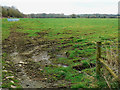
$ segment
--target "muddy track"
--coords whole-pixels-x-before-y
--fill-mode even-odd
[[[20,85],[24,88],[46,88],[59,87],[59,84],[67,83],[66,81],[60,80],[56,82],[47,82],[50,81],[48,77],[47,79],[46,76],[43,72],[44,72],[44,67],[48,65],[53,65],[53,64],[49,59],[53,56],[48,55],[48,52],[54,51],[53,45],[56,43],[53,41],[49,41],[44,38],[44,35],[48,33],[38,33],[38,36],[33,38],[34,37],[29,37],[28,38],[27,33],[16,32],[16,30],[19,25],[20,24],[16,24],[10,28],[10,35],[7,40],[6,38],[3,42],[3,53],[7,53],[8,57],[8,62],[12,62],[13,64],[13,65],[10,70],[15,74],[16,78],[20,81]]]

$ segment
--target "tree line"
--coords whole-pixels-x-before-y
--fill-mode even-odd
[[[83,18],[117,18],[118,16],[118,14],[79,14],[78,17]]]
[[[59,14],[51,13],[48,14],[44,13],[33,14],[35,13],[29,14],[24,14],[18,10],[18,9],[13,6],[9,7],[10,6],[0,6],[1,10],[0,8],[0,16],[9,18],[10,17],[21,18],[25,17],[26,18],[116,18],[120,15],[116,14],[76,14],[66,15],[63,13]],[[2,16],[1,14],[2,11]]]
[[[35,14],[31,13],[33,14],[28,14],[27,17],[32,18],[67,18],[69,16],[67,15],[62,14],[64,13],[60,14],[50,13],[49,14],[43,13],[39,14]]]
[[[24,17],[24,14],[19,11],[18,9],[13,6],[10,7],[6,6],[2,6],[0,7],[2,10],[2,17],[7,17],[7,18],[11,17],[22,18]]]
[[[73,14],[69,15],[59,14],[51,13],[49,14],[43,13],[39,14],[31,14],[25,15],[29,18],[117,18],[118,16],[118,14]]]

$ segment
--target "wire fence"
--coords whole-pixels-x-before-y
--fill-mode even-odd
[[[96,67],[96,71],[97,75],[101,75],[103,77],[107,84],[109,88],[114,88],[118,87],[119,83],[118,74],[118,65],[119,67],[118,62],[118,43],[113,42],[111,45],[101,44],[101,42],[97,42],[97,56]]]
[[[102,52],[102,57],[104,57],[103,60],[107,63],[108,66],[115,72],[116,75],[118,75],[118,44],[117,43],[112,43],[112,45],[106,46],[106,45],[102,45],[101,49],[102,48],[102,51],[104,51]],[[103,53],[103,52],[105,52]]]

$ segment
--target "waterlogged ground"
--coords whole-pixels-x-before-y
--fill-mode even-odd
[[[115,19],[21,19],[20,21],[16,22],[7,22],[6,19],[3,19],[3,87],[16,88],[70,88],[91,88],[108,87],[105,81],[99,82],[97,81],[96,76],[95,69],[96,69],[95,65],[96,61],[96,42],[99,41],[105,42],[103,43],[111,45],[111,41],[117,42],[117,20]]]
[[[44,67],[46,67],[48,65],[55,65],[59,67],[59,66],[64,67],[66,67],[66,65],[58,64],[53,64],[52,61],[48,60],[53,56],[49,55],[48,56],[48,52],[50,53],[52,49],[51,47],[54,47],[50,44],[53,42],[48,43],[46,40],[42,41],[41,44],[36,44],[34,43],[39,43],[41,42],[36,41],[37,42],[33,43],[30,41],[27,43],[26,44],[19,41],[22,38],[20,37],[24,38],[26,36],[22,33],[19,33],[14,30],[16,30],[15,26],[14,26],[11,31],[11,34],[7,40],[6,38],[4,42],[3,43],[3,52],[8,54],[6,58],[7,59],[6,62],[11,63],[12,63],[13,66],[8,68],[11,70],[19,81],[20,86],[23,88],[45,88],[60,87],[59,84],[66,84],[71,83],[65,80],[59,80],[54,82],[52,81],[51,83],[51,79],[44,74]],[[27,46],[29,45],[33,47],[31,47]],[[21,45],[17,44],[20,43]],[[7,65],[6,68],[8,67]],[[27,40],[29,39],[25,39]],[[28,41],[24,41],[26,42]],[[48,49],[49,47],[49,51]],[[59,56],[58,54],[57,56]],[[46,43],[48,44],[45,44]]]

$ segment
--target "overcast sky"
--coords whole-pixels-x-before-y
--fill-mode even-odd
[[[58,13],[71,14],[75,13],[73,14],[92,14],[96,13],[107,14],[117,14],[118,12],[118,1],[120,0],[0,0],[0,5],[5,6],[3,5],[10,6],[14,6],[19,9],[19,10],[25,14],[36,13]]]

